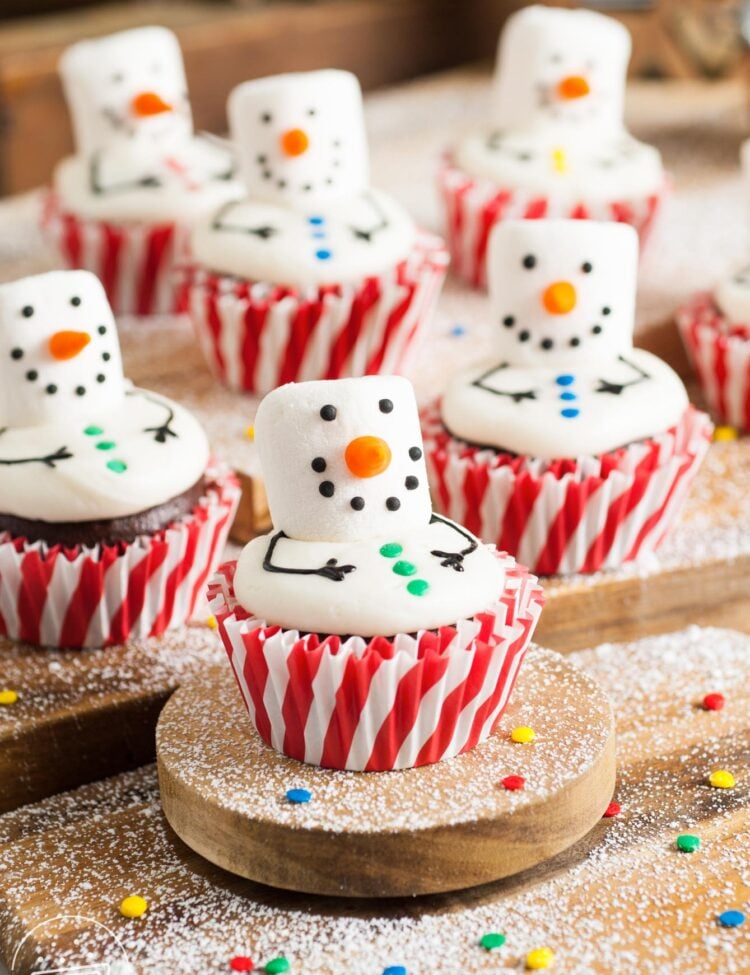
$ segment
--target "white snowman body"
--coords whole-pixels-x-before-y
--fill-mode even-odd
[[[0,286],[0,513],[22,518],[52,522],[88,521],[128,516],[166,502],[193,487],[203,477],[208,459],[208,443],[200,425],[187,411],[167,399],[149,391],[137,389],[124,379],[115,325],[101,282],[87,271],[55,271]]]
[[[396,266],[412,249],[416,230],[405,210],[387,195],[369,187],[367,149],[360,87],[354,75],[344,71],[329,70],[276,76],[242,84],[231,93],[228,104],[231,133],[246,190],[245,198],[200,221],[193,232],[192,248],[197,261],[213,270],[255,280],[303,287],[357,281]]]
[[[391,635],[453,624],[492,604],[503,587],[503,571],[492,552],[461,527],[432,513],[417,409],[411,384],[401,377],[367,377],[356,379],[289,384],[271,392],[259,405],[255,431],[274,530],[248,543],[239,559],[233,586],[240,604],[266,622],[304,631],[330,634]]]
[[[491,313],[495,327],[492,357],[452,379],[442,401],[442,416],[447,429],[458,439],[515,453],[549,459],[599,454],[662,432],[676,424],[689,405],[682,381],[666,363],[649,353],[632,347],[637,266],[637,234],[624,224],[562,221],[508,221],[496,226],[491,234],[487,259]]]

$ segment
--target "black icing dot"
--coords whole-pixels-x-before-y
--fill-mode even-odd
[[[550,350],[554,347],[554,343],[552,339],[544,338],[540,344],[542,349],[546,350]]]
[[[272,116],[270,112],[265,112],[261,114],[260,118],[263,123],[266,124],[270,123],[272,120]]]
[[[530,333],[526,330],[522,330],[518,335],[519,341],[524,342],[528,341],[530,338]]]
[[[327,466],[325,459],[321,457],[315,457],[311,463],[312,470],[317,473],[321,473],[325,471]]]
[[[277,188],[282,189],[286,188],[287,184],[286,180],[281,179],[277,181]]]
[[[320,415],[323,420],[328,421],[333,421],[337,415],[337,411],[335,406],[328,404],[322,407],[320,411]]]
[[[33,306],[27,305],[22,308],[21,313],[26,319],[34,315],[34,310]]]
[[[272,179],[272,172],[268,170],[265,170],[262,174],[263,179],[268,180]]]
[[[12,359],[19,360],[23,357],[24,353],[21,348],[16,347],[12,349],[10,354]]]
[[[352,508],[357,511],[363,510],[365,506],[365,500],[361,497],[357,496],[357,497],[352,498],[350,503]]]
[[[572,347],[578,347],[580,344],[580,338],[573,336],[569,341],[569,345]]]
[[[312,184],[308,183],[302,186],[303,193],[304,192],[308,192],[312,191]]]
[[[77,307],[81,305],[81,298],[78,296],[74,296],[70,298],[70,303],[73,307]]]
[[[75,391],[77,396],[84,396],[86,393],[86,388],[82,386],[78,386]]]
[[[411,475],[406,477],[405,482],[405,486],[407,490],[415,490],[419,486],[419,482],[416,476]]]
[[[522,263],[523,267],[527,269],[532,269],[536,266],[537,260],[534,255],[529,254],[523,258]]]
[[[323,481],[319,486],[319,490],[322,496],[327,498],[331,498],[334,494],[335,489],[334,484],[330,481]]]
[[[38,377],[38,372],[35,370],[29,370],[26,374],[26,379],[29,381],[35,381]]]
[[[96,377],[96,381],[99,383],[104,383],[106,380],[106,376],[103,374],[98,374]]]
[[[50,385],[47,385],[45,390],[47,394],[52,395],[54,395],[57,391],[57,386],[53,384],[48,384]]]
[[[593,269],[593,265],[589,262],[584,262],[581,267],[581,272],[589,274]]]
[[[386,506],[389,511],[396,511],[400,508],[401,504],[398,498],[394,497],[389,497],[386,501]]]
[[[263,154],[261,154],[256,157],[258,164],[262,165],[266,163],[267,161],[267,156]]]
[[[601,310],[601,314],[605,316],[610,315],[611,311],[610,307],[606,306],[604,306]]]
[[[421,448],[414,446],[409,449],[409,457],[414,461],[420,460],[422,456],[422,452]]]
[[[309,117],[313,117],[317,115],[317,110],[313,107],[312,107],[307,110],[307,114]]]
[[[508,328],[513,327],[515,323],[515,318],[509,315],[503,318],[503,325]]]
[[[387,414],[393,412],[393,402],[389,399],[381,399],[379,402],[379,408],[381,412]]]
[[[107,327],[105,325],[102,325],[98,326],[97,331],[99,335],[105,335],[107,331]]]
[[[591,330],[592,334],[597,335],[601,333],[603,329],[601,325],[594,325]]]
[[[106,352],[103,352],[101,357],[104,362],[106,362],[110,361],[111,357],[110,353]]]

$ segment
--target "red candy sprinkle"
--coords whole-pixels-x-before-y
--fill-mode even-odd
[[[526,781],[524,777],[517,775],[509,775],[502,779],[501,783],[504,788],[509,791],[519,791],[525,788]]]
[[[246,956],[235,956],[229,961],[229,966],[232,971],[242,973],[248,973],[254,971],[254,963],[250,957]]]
[[[702,702],[704,710],[715,711],[721,710],[725,704],[725,698],[723,694],[716,692],[714,693],[710,693],[705,696]]]
[[[621,810],[621,805],[615,801],[611,801],[607,807],[603,815],[603,818],[612,818],[620,814]]]

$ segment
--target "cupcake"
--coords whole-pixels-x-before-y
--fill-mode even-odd
[[[452,378],[441,402],[425,411],[425,449],[433,496],[439,512],[466,523],[471,531],[516,556],[537,573],[571,573],[613,568],[654,550],[670,527],[707,449],[712,428],[707,417],[690,406],[682,381],[665,362],[633,345],[638,242],[636,232],[624,224],[563,220],[559,221],[504,221],[490,235],[488,270],[493,338],[486,359]]]
[[[242,84],[231,92],[228,104],[230,127],[247,196],[200,220],[192,233],[193,264],[185,269],[182,289],[208,363],[219,380],[234,389],[262,394],[286,382],[405,371],[412,362],[429,323],[445,273],[447,257],[442,241],[418,231],[404,209],[386,194],[370,187],[361,93],[356,77],[348,72],[327,70],[271,77]]]
[[[64,266],[89,269],[101,279],[115,313],[145,315],[176,310],[173,265],[184,253],[190,221],[242,193],[233,176],[233,160],[225,146],[207,137],[194,134],[180,47],[174,34],[163,27],[144,27],[74,44],[63,53],[60,71],[73,125],[77,153],[56,166],[52,189],[43,208],[43,230]]]
[[[124,379],[114,319],[101,283],[87,271],[56,271],[0,285],[0,635],[53,647],[97,647],[155,635],[184,622],[192,613],[221,554],[240,494],[234,475],[212,463],[205,434],[193,416],[177,404],[153,392],[136,388]]]
[[[256,436],[274,529],[248,543],[237,562],[224,565],[210,587],[211,604],[243,699],[256,730],[267,744],[295,759],[324,767],[371,771],[420,766],[463,752],[489,737],[503,713],[543,604],[535,578],[508,556],[480,543],[470,531],[431,511],[414,391],[402,377],[364,377],[284,385],[263,399],[256,418]]]
[[[487,239],[494,223],[511,218],[571,218],[626,222],[645,236],[667,188],[658,150],[636,141],[623,126],[623,108],[626,72],[631,46],[628,30],[616,21],[593,11],[529,6],[510,17],[500,39],[491,116],[485,129],[464,139],[447,155],[439,175],[439,189],[445,205],[449,245],[455,270],[473,285],[485,285]]]

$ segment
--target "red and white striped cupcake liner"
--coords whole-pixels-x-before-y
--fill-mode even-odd
[[[188,265],[178,272],[180,306],[189,310],[206,360],[218,380],[232,389],[262,395],[286,382],[408,372],[431,321],[450,258],[441,239],[421,232],[409,257],[388,272],[351,285],[321,286],[302,291],[214,273],[195,265]]]
[[[710,293],[699,293],[676,312],[677,325],[689,358],[711,411],[723,422],[744,430],[750,430],[750,323],[732,323],[724,316]]]
[[[50,192],[45,199],[42,212],[42,229],[47,240],[63,265],[70,268],[90,270],[101,280],[115,315],[144,315],[170,314],[179,311],[174,279],[174,267],[186,257],[189,240],[187,229],[175,223],[113,222],[83,218],[62,209],[56,195]]]
[[[665,433],[600,456],[546,461],[469,445],[450,436],[441,422],[438,404],[423,414],[424,448],[435,508],[530,567],[531,571],[542,575],[584,573],[615,568],[657,549],[679,512],[693,479],[709,447],[713,427],[708,417],[690,406],[677,426]]]
[[[561,218],[624,222],[635,227],[643,246],[670,186],[667,179],[658,192],[644,196],[604,202],[582,199],[572,203],[523,188],[503,187],[485,179],[470,177],[446,156],[438,172],[438,188],[445,210],[445,231],[454,272],[475,287],[486,287],[486,259],[489,236],[493,226],[502,220],[515,219],[550,219]]]
[[[293,759],[324,767],[362,771],[381,771],[426,765],[467,751],[491,736],[504,711],[543,606],[543,595],[536,579],[507,555],[498,555],[506,571],[504,590],[494,604],[472,618],[435,632],[371,638],[314,635],[267,625],[238,606],[232,586],[236,562],[223,565],[209,587],[209,599],[244,702],[252,722],[264,742]]]
[[[207,469],[208,486],[205,495],[190,515],[156,534],[139,538],[132,542],[70,549],[0,533],[0,635],[41,646],[72,648],[101,647],[158,635],[189,620],[204,593],[206,585],[222,554],[240,497],[240,486],[234,474],[221,465]]]

